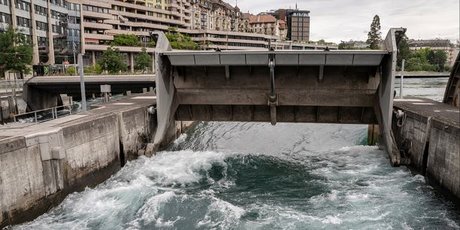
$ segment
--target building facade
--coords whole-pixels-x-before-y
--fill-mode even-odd
[[[150,32],[158,30],[166,32],[173,28],[177,31],[188,35],[204,49],[257,49],[266,50],[270,44],[277,42],[276,48],[287,48],[298,47],[305,50],[311,46],[297,46],[293,43],[281,43],[290,36],[301,41],[309,40],[309,19],[308,12],[300,11],[288,12],[285,20],[280,20],[269,14],[251,15],[242,13],[240,9],[220,0],[0,0],[0,29],[12,26],[28,36],[32,41],[34,48],[33,64],[43,63],[50,64],[76,63],[76,54],[83,53],[85,65],[95,64],[102,52],[112,45],[114,38],[121,34],[132,34],[140,38],[142,45],[138,47],[122,46],[117,46],[124,56],[129,67],[133,70],[134,66],[134,56],[145,48],[153,56],[154,48],[146,45],[150,42]]]
[[[310,11],[295,9],[277,9],[279,10],[274,10],[268,13],[272,15],[281,22],[280,25],[284,22],[285,31],[280,31],[286,35],[280,39],[282,40],[287,40],[301,43],[310,41],[310,17],[309,15]],[[282,26],[279,27],[282,28]]]
[[[287,39],[292,41],[303,42],[308,42],[310,39],[310,20],[309,11],[293,10],[288,10],[286,15],[287,25],[288,30],[287,33]]]
[[[80,18],[77,14],[70,14],[73,16],[69,18],[69,12],[79,12],[79,6],[74,4],[70,4],[63,0],[0,0],[0,30],[5,30],[11,26],[16,29],[20,33],[25,34],[29,39],[33,46],[33,64],[44,63],[53,64],[57,62],[62,62],[68,59],[74,48],[78,50],[80,45],[80,28],[79,24]],[[71,42],[74,39],[75,44]]]

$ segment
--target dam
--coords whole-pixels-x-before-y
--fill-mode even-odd
[[[316,67],[288,68],[274,71],[275,75],[288,71],[295,73],[282,75],[278,80],[300,73],[314,79],[317,85],[348,76],[351,82],[368,89],[356,88],[348,97],[360,97],[355,101],[345,98],[334,104],[326,99],[313,101],[321,91],[310,92],[315,96],[308,97],[308,91],[296,96],[302,109],[285,103],[286,84],[276,80],[274,86],[278,102],[270,105],[271,79],[269,65],[254,67],[252,76],[259,82],[264,82],[262,90],[255,90],[251,82],[244,84],[242,97],[235,97],[233,80],[240,80],[237,72],[251,73],[250,68],[217,66],[209,67],[190,67],[184,62],[176,68],[170,56],[187,57],[190,53],[174,54],[164,50],[163,57],[157,56],[158,66],[168,78],[157,75],[157,94],[135,95],[122,101],[112,102],[92,111],[38,125],[41,133],[35,134],[25,127],[8,130],[2,140],[1,157],[2,169],[1,194],[13,194],[18,198],[13,204],[2,198],[2,226],[25,221],[20,208],[33,207],[39,201],[45,201],[41,211],[33,211],[31,216],[53,208],[33,221],[11,227],[15,229],[65,229],[70,228],[93,229],[210,229],[255,229],[278,228],[301,229],[307,226],[314,228],[436,228],[440,226],[455,229],[460,227],[460,214],[456,205],[431,185],[423,175],[435,153],[444,153],[444,159],[449,159],[450,173],[432,175],[436,181],[436,175],[455,177],[458,145],[450,140],[450,149],[439,152],[432,140],[428,147],[427,164],[419,164],[421,175],[413,175],[406,166],[392,167],[400,164],[395,156],[410,159],[409,164],[415,164],[417,157],[425,153],[418,148],[426,144],[413,142],[411,150],[399,142],[399,131],[392,127],[398,119],[394,117],[393,102],[394,76],[387,78],[391,91],[379,90],[384,79],[380,73],[380,62],[393,60],[391,52],[383,51],[368,54],[381,58],[365,67]],[[382,148],[366,145],[368,124],[381,124],[380,129],[389,134],[388,142],[382,142]],[[219,76],[230,98],[220,97],[210,98],[206,90],[213,82],[204,77]],[[428,121],[422,118],[425,114],[411,115],[412,108],[404,107],[404,102],[396,101],[395,110],[404,110],[407,118],[405,125]],[[434,127],[443,131],[442,137],[457,138],[457,123],[444,130],[443,123],[437,125],[435,116],[430,116]],[[24,171],[21,163],[34,157],[34,171]],[[427,79],[415,84],[421,89],[431,86],[435,80]],[[440,186],[454,194],[457,184],[450,182]],[[187,131],[181,120],[200,120]],[[381,119],[385,107],[388,113],[385,119],[391,119],[386,130]],[[436,140],[425,133],[421,123],[417,125],[423,139]],[[41,176],[45,187],[27,185]],[[154,157],[145,157],[151,144],[157,152]],[[353,56],[348,64],[353,65],[357,52],[338,54]],[[390,98],[386,107],[375,95]],[[411,102],[418,106],[435,102],[427,101]],[[104,182],[96,186],[74,194],[92,184]],[[254,102],[253,106],[244,106],[243,100]],[[147,112],[151,106],[157,107],[154,114]],[[439,88],[445,90],[447,82],[446,78]],[[433,100],[444,97],[438,93],[433,95]],[[4,188],[20,188],[13,193]],[[451,106],[447,110],[458,111],[458,107]],[[39,136],[51,134],[45,141]],[[419,96],[424,93],[416,91],[412,96]],[[270,52],[260,54],[268,59]],[[6,180],[13,175],[19,175],[13,180]],[[51,194],[57,194],[62,198],[58,199]],[[452,77],[459,76],[454,70]],[[398,148],[394,153],[392,144]],[[323,68],[323,79],[319,79]],[[13,158],[22,154],[23,158]],[[100,175],[99,180],[92,175]]]

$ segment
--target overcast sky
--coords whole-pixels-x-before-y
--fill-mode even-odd
[[[368,31],[373,17],[376,13],[380,16],[382,29],[382,36],[385,36],[389,28],[394,27],[404,27],[408,29],[407,34],[410,38],[418,39],[445,38],[455,41],[459,39],[460,9],[459,0],[238,0],[238,7],[244,12],[256,13],[281,8],[295,8],[296,2],[299,9],[303,9],[311,11],[310,15],[311,19],[311,40],[315,40],[324,39],[328,41],[339,42],[342,40],[366,40]],[[237,0],[224,0],[234,5]]]

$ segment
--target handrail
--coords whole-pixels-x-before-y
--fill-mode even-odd
[[[73,114],[72,113],[72,108],[74,104],[70,104],[72,105],[66,105],[53,107],[34,111],[20,114],[16,115],[13,116],[14,122],[17,122],[17,117],[20,117],[29,115],[33,114],[34,122],[36,123],[43,122],[56,119],[59,118],[58,111],[58,109],[63,108],[68,108],[69,110],[69,115]],[[41,120],[39,122],[38,117],[38,113],[42,112],[46,112],[44,111],[51,111],[52,118],[51,119]]]

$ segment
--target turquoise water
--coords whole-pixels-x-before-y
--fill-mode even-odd
[[[390,166],[386,153],[373,146],[362,146],[367,134],[367,127],[358,125],[296,124],[281,124],[274,126],[264,123],[211,123],[201,123],[178,139],[166,150],[151,158],[142,157],[127,164],[121,171],[96,188],[69,195],[62,204],[33,221],[12,229],[460,229],[460,212],[457,207],[438,194],[420,175],[414,175],[405,167],[394,168]],[[422,84],[430,84],[429,79]]]

